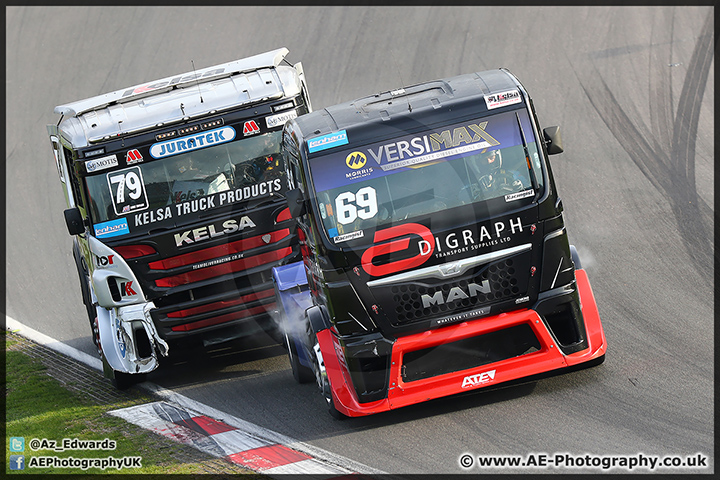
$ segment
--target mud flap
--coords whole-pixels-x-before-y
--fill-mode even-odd
[[[147,313],[154,306],[150,304],[133,305],[110,310],[97,306],[97,322],[102,350],[105,360],[113,370],[121,373],[138,374],[147,373],[156,369],[159,365],[158,353],[167,356],[168,348],[166,342],[159,337]],[[150,348],[142,348],[139,342],[138,332],[143,332],[150,344]]]

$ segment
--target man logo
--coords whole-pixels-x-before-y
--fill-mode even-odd
[[[367,159],[365,155],[361,152],[356,151],[349,154],[346,158],[346,165],[350,168],[357,170],[365,166]]]

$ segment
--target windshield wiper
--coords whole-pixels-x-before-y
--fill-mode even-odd
[[[519,115],[518,111],[516,111],[516,117],[521,136],[524,151],[533,189],[534,189],[535,193],[533,200],[534,202],[540,191],[539,186],[533,169],[529,155],[529,151]]]

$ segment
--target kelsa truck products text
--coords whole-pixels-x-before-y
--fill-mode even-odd
[[[299,259],[295,229],[284,199],[287,182],[279,146],[284,123],[311,110],[302,65],[281,65],[289,50],[281,49],[56,107],[61,120],[48,128],[68,208],[65,213],[70,233],[74,235],[73,252],[93,336],[108,376],[120,387],[130,384],[141,374],[154,370],[171,347],[222,342],[263,329],[273,330],[270,316],[276,309],[270,268]]]
[[[500,69],[425,83],[334,106],[287,122],[282,138],[290,191],[286,194],[291,213],[297,219],[302,261],[273,269],[275,284],[284,312],[282,325],[293,373],[298,382],[316,381],[333,415],[359,416],[377,413],[440,397],[538,375],[597,365],[605,359],[606,343],[593,294],[574,247],[569,244],[562,216],[562,203],[556,189],[547,155],[563,152],[557,126],[541,131],[527,91],[509,71]]]

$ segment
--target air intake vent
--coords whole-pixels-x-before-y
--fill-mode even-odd
[[[117,302],[120,302],[122,298],[119,288],[116,281],[115,277],[107,277],[107,283],[112,299]]]
[[[445,315],[474,308],[519,296],[521,292],[513,259],[507,259],[493,264],[473,278],[468,278],[434,287],[417,284],[410,284],[391,287],[392,297],[398,325],[433,316]]]

